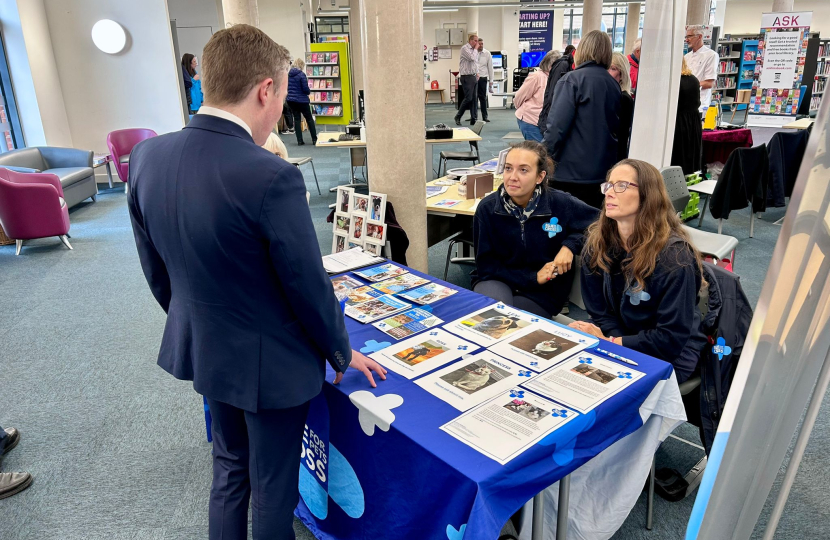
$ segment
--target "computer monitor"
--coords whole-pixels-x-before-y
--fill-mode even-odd
[[[492,57],[493,68],[495,69],[499,69],[503,67],[503,56],[500,54],[493,54]]]
[[[533,67],[537,67],[541,61],[544,57],[546,53],[545,51],[536,51],[532,52],[521,52],[521,67],[526,68]]]

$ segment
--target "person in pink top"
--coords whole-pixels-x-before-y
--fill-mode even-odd
[[[517,118],[519,127],[525,139],[542,143],[543,137],[537,125],[543,105],[549,72],[554,62],[562,55],[557,51],[549,51],[539,64],[539,70],[530,74],[516,93],[513,100],[516,110],[515,114]]]

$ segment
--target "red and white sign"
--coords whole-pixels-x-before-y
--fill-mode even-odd
[[[762,13],[761,28],[800,28],[809,27],[811,23],[812,12],[795,12],[791,13]]]

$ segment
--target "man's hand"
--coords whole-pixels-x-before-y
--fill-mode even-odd
[[[357,351],[352,350],[352,359],[349,367],[362,372],[366,377],[373,388],[377,388],[372,372],[373,370],[382,380],[386,380],[386,375],[387,371],[381,365]],[[343,372],[338,372],[335,377],[334,384],[339,384],[343,377]]]

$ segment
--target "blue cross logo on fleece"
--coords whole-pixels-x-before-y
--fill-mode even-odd
[[[641,301],[647,301],[651,298],[649,293],[643,290],[636,292],[632,292],[630,288],[624,293],[629,296],[631,305],[639,305]]]
[[[548,232],[549,239],[553,237],[558,233],[563,231],[562,226],[558,224],[558,217],[552,217],[549,222],[543,224],[543,230]]]
[[[724,356],[729,356],[732,352],[732,348],[726,344],[724,337],[718,337],[715,345],[713,346],[712,351],[713,353],[718,355],[718,359],[722,360]]]

